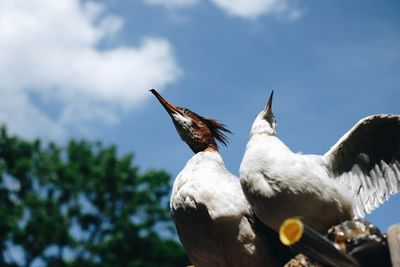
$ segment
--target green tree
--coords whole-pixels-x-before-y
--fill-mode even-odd
[[[0,128],[0,251],[0,266],[31,266],[37,264],[44,266],[111,266],[143,267],[176,266],[184,266],[189,263],[182,248],[175,240],[160,237],[164,233],[171,233],[172,229],[167,204],[167,198],[170,191],[170,176],[162,171],[149,171],[143,174],[139,173],[138,167],[133,166],[133,155],[119,156],[114,146],[105,147],[100,143],[71,140],[65,148],[51,143],[44,146],[39,140],[29,141],[13,136],[9,136],[5,128]]]

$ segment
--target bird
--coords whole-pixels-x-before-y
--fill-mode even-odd
[[[243,191],[253,210],[262,222],[277,230],[282,222],[289,217],[301,217],[304,222],[319,232],[323,233],[331,226],[347,220],[364,217],[400,190],[400,115],[379,114],[366,117],[360,120],[323,155],[306,155],[292,152],[276,135],[276,120],[272,110],[273,90],[266,106],[256,117],[252,125],[248,142],[240,166],[240,180]]]
[[[195,154],[187,163],[175,179],[170,199],[170,211],[180,240],[187,252],[188,257],[195,267],[207,267],[282,266],[282,258],[278,258],[265,240],[266,235],[257,234],[258,228],[260,233],[264,230],[252,211],[242,191],[238,177],[229,172],[225,166],[218,147],[217,141],[226,146],[228,140],[226,134],[230,132],[225,125],[216,120],[203,117],[186,108],[177,106],[163,98],[155,89],[150,89],[170,116],[180,137],[190,148]],[[276,232],[272,233],[278,242],[278,236]]]

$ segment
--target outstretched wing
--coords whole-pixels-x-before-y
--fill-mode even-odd
[[[332,172],[337,179],[349,189],[352,195],[354,211],[357,216],[362,217],[366,214],[372,211],[385,201],[392,195],[400,191],[400,115],[373,115],[365,118],[361,120],[332,147],[325,155]]]

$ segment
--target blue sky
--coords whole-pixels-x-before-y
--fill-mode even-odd
[[[117,144],[122,154],[133,151],[136,163],[144,170],[152,168],[165,169],[174,177],[192,155],[190,149],[180,140],[170,119],[147,89],[156,88],[167,98],[178,105],[185,106],[202,115],[219,119],[229,127],[233,133],[229,147],[221,149],[227,167],[237,175],[252,121],[264,106],[271,91],[275,89],[274,110],[278,124],[278,135],[292,150],[307,153],[323,154],[348,130],[360,119],[370,114],[383,113],[400,114],[400,2],[395,0],[372,1],[284,0],[115,0],[108,1],[52,0],[5,0],[0,2],[0,83],[0,122],[7,124],[11,132],[27,138],[38,137],[63,143],[71,137],[101,140],[107,144]],[[367,217],[385,231],[388,225],[400,222],[400,194]]]

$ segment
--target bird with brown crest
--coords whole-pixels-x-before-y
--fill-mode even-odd
[[[187,252],[189,258],[196,267],[207,267],[282,266],[277,257],[272,255],[271,250],[256,232],[257,222],[244,195],[240,186],[239,179],[228,171],[219,152],[217,142],[227,145],[227,138],[225,134],[230,132],[224,125],[213,119],[205,118],[186,108],[177,106],[164,99],[156,90],[152,89],[153,93],[170,116],[180,136],[188,145],[195,154],[175,179],[170,200],[171,213],[180,239]]]

